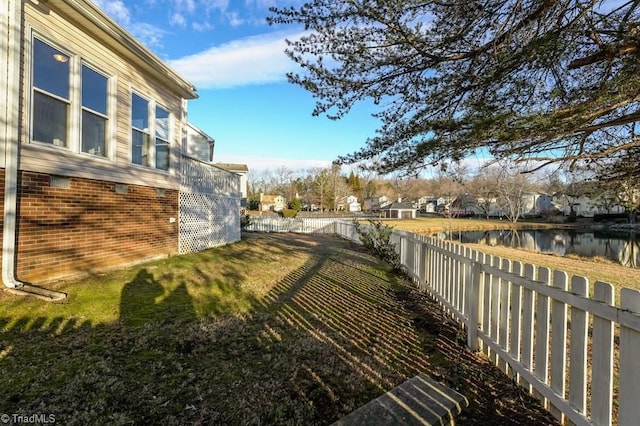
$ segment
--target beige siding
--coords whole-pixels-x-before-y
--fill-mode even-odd
[[[204,134],[200,131],[192,126],[187,124],[186,129],[186,148],[184,148],[188,156],[192,157],[205,162],[210,162],[210,146],[209,139],[206,134]]]
[[[23,129],[22,136],[21,169],[49,173],[168,188],[179,188],[179,153],[183,131],[181,121],[186,114],[183,110],[182,99],[150,75],[141,67],[113,51],[104,40],[99,40],[91,34],[103,34],[99,29],[85,28],[58,13],[53,6],[45,11],[46,3],[39,7],[25,1],[24,50],[24,80],[22,116]],[[82,154],[74,153],[69,150],[31,142],[29,138],[30,120],[30,66],[31,37],[33,32],[73,56],[75,60],[82,60],[113,78],[115,114],[111,116],[111,124],[115,138],[115,147],[109,160]],[[131,139],[130,120],[130,102],[132,90],[168,110],[172,116],[171,163],[170,172],[157,171],[153,169],[131,165],[130,144]],[[80,136],[70,135],[74,139]]]

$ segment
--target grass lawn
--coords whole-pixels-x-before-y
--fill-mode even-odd
[[[598,280],[612,284],[616,288],[617,300],[621,288],[625,287],[640,289],[640,268],[629,268],[607,259],[601,258],[589,259],[576,256],[563,256],[533,252],[529,250],[499,246],[491,246],[483,244],[464,244],[473,249],[492,255],[526,263],[547,267],[553,270],[562,270],[567,272],[571,275],[579,275],[588,278],[591,284]],[[425,235],[431,235],[451,229],[458,231],[494,229],[509,229],[509,223],[497,220],[464,219],[426,218],[421,218],[413,220],[403,220],[384,222],[395,228]],[[555,224],[531,222],[519,222],[515,224],[517,229],[568,226]]]
[[[192,255],[179,256],[77,281],[52,283],[49,287],[69,293],[65,303],[53,304],[0,292],[0,413],[53,414],[57,423],[66,425],[185,424],[329,424],[418,373],[425,373],[466,395],[472,404],[458,419],[457,424],[554,424],[547,413],[518,387],[481,356],[465,349],[463,332],[435,304],[358,247],[334,236],[305,236],[289,234],[245,234],[242,242]]]

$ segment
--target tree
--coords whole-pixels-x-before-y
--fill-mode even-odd
[[[312,177],[312,191],[314,195],[314,199],[319,201],[320,211],[324,211],[328,207],[327,204],[330,198],[328,194],[330,183],[330,174],[328,170],[324,168],[314,168],[310,170],[310,174]]]
[[[602,178],[603,173],[608,175],[611,171],[608,167],[604,170],[597,170],[596,175],[596,181],[609,197],[615,198],[614,204],[623,206],[627,212],[629,222],[634,224],[637,220],[637,214],[640,210],[640,188],[637,182],[637,179],[626,176],[620,177],[613,183]]]
[[[478,208],[482,211],[487,219],[488,219],[491,213],[491,206],[495,204],[497,201],[499,194],[500,170],[496,167],[487,166],[479,170],[478,174],[471,179],[467,186],[469,192],[475,195]]]
[[[288,208],[295,211],[296,212],[298,212],[302,210],[302,204],[300,199],[299,198],[296,198],[292,199],[288,204]]]
[[[346,178],[342,174],[340,165],[334,163],[328,171],[329,175],[330,192],[332,193],[333,206],[332,207],[336,210],[336,203],[339,199],[348,195],[349,189]]]
[[[523,173],[523,169],[519,167],[511,161],[504,160],[497,163],[498,171],[498,183],[497,187],[498,197],[498,203],[507,219],[514,224],[523,216],[526,202],[525,197],[532,189],[532,185],[527,175]]]
[[[253,170],[249,170],[247,177],[248,201],[250,210],[258,210],[259,207],[260,193],[265,191],[266,184],[264,180],[264,175]]]
[[[468,172],[468,168],[464,163],[456,162],[450,164],[443,163],[438,172],[438,195],[444,196],[446,201],[444,213],[448,219],[449,233],[450,238],[453,234],[453,220],[458,214],[459,211],[453,202],[464,194],[464,186]]]
[[[325,114],[332,119],[343,117],[358,101],[369,100],[380,106],[381,127],[360,151],[341,157],[343,163],[370,162],[370,167],[384,173],[400,169],[414,174],[417,168],[451,159],[458,160],[482,148],[497,157],[529,158],[541,160],[542,164],[587,161],[623,157],[640,146],[637,134],[640,115],[640,2],[633,0],[615,2],[591,0],[474,0],[470,1],[356,0],[310,0],[297,8],[272,8],[269,23],[301,25],[308,31],[297,40],[289,40],[286,54],[301,67],[301,72],[288,74],[289,80],[312,93],[317,100],[313,115]],[[627,174],[640,175],[640,167],[624,168]],[[640,164],[637,155],[633,164]]]

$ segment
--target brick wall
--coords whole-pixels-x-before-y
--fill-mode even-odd
[[[127,193],[116,193],[116,183],[77,178],[52,178],[47,174],[20,172],[18,207],[18,230],[17,279],[33,282],[80,273],[87,273],[142,261],[146,259],[176,254],[178,247],[178,190],[164,190],[159,193],[156,188],[132,185],[117,188]],[[174,223],[169,223],[172,217],[177,219]]]

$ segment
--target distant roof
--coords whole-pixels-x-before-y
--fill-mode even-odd
[[[395,202],[388,206],[383,208],[383,210],[399,210],[408,209],[415,210],[415,207],[413,206],[411,202],[403,201],[405,202]]]
[[[244,171],[248,172],[248,166],[245,164],[224,163],[223,163],[215,163],[214,165],[221,168],[231,171]]]

